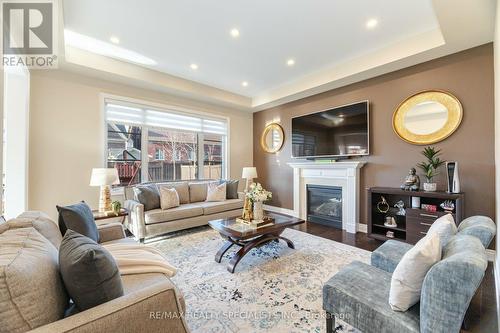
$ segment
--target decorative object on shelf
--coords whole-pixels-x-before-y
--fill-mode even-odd
[[[111,203],[111,194],[110,185],[116,185],[120,183],[117,168],[93,168],[92,171],[90,183],[89,186],[100,186],[99,212],[107,212],[112,210]]]
[[[247,180],[246,181],[245,190],[243,191],[248,192],[249,190],[250,184],[254,183],[253,182],[253,179],[258,177],[257,174],[256,168],[254,167],[244,167],[242,171],[242,178]]]
[[[405,216],[406,214],[406,210],[405,212],[404,205],[405,205],[403,201],[401,200],[399,200],[394,206],[394,207],[399,209],[397,213],[395,214],[401,216]]]
[[[111,205],[112,210],[116,217],[117,216],[118,216],[120,212],[122,207],[121,202],[117,201],[113,201]]]
[[[261,139],[261,146],[264,151],[268,153],[275,153],[279,151],[282,147],[284,142],[284,133],[283,129],[278,123],[273,123],[266,126],[262,134]]]
[[[390,216],[387,216],[385,220],[384,226],[392,228],[396,228],[397,226],[397,224],[395,218]]]
[[[414,208],[420,208],[420,197],[412,197],[411,200],[411,207]]]
[[[455,208],[455,204],[451,200],[447,200],[440,204],[440,207],[447,212],[451,213],[453,212]]]
[[[406,177],[404,182],[401,186],[400,188],[404,190],[411,191],[418,191],[420,187],[420,179],[418,175],[416,175],[416,169],[412,167],[409,171],[409,173]]]
[[[428,90],[413,95],[404,100],[398,107],[393,115],[393,128],[396,134],[403,140],[409,143],[421,145],[432,144],[443,140],[454,133],[460,125],[463,115],[463,110],[460,101],[454,96],[448,92],[437,90]]]
[[[394,232],[392,231],[387,231],[386,233],[386,237],[389,238],[394,238]]]
[[[253,204],[253,219],[258,222],[262,221],[264,220],[263,203],[264,202],[272,198],[272,193],[264,189],[260,183],[254,183],[250,186],[250,190],[246,193],[246,197],[250,199]]]
[[[446,162],[442,160],[439,157],[441,150],[437,150],[433,147],[428,146],[422,151],[422,155],[428,160],[418,164],[418,167],[422,170],[427,181],[423,185],[425,191],[436,191],[437,185],[433,180],[434,177],[439,174],[438,168]]]
[[[454,161],[449,161],[451,162],[446,162],[447,178],[447,192],[450,193],[460,193],[460,184],[458,172],[458,162]]]
[[[381,196],[381,202],[380,200],[377,204],[377,210],[381,213],[386,213],[388,212],[390,207],[386,200],[384,196]]]
[[[437,207],[436,205],[426,204],[422,204],[421,206],[421,210],[422,209],[429,212],[435,212],[437,211]]]

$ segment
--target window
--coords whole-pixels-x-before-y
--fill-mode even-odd
[[[183,113],[171,110],[161,110],[156,108],[109,100],[105,100],[105,108],[107,131],[107,161],[108,167],[117,167],[121,185],[127,185],[150,181],[188,180],[199,179],[220,179],[226,177],[226,160],[227,124],[225,120],[214,118],[207,118],[194,114]]]

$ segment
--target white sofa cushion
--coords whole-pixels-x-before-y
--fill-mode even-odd
[[[454,219],[451,213],[446,215],[442,216],[435,221],[431,226],[428,231],[428,233],[436,232],[439,236],[442,248],[446,245],[452,236],[454,236],[457,232],[457,228]]]
[[[169,209],[180,206],[180,201],[178,193],[176,189],[175,188],[161,187],[160,188],[160,208],[163,210]]]
[[[203,215],[203,209],[200,203],[191,203],[189,204],[184,204],[177,207],[166,210],[156,209],[145,212],[145,225],[171,221],[193,217]]]
[[[412,306],[420,301],[420,296],[423,283],[425,277],[430,268],[441,259],[441,248],[439,235],[434,231],[423,238],[412,248],[404,255],[394,271],[392,276],[389,297],[389,303],[392,309],[396,311],[406,311]]]
[[[218,202],[225,201],[226,199],[226,183],[224,183],[218,184],[213,182],[208,184],[207,191],[207,196],[206,201],[209,202]]]
[[[202,204],[204,215],[216,214],[217,213],[243,208],[244,201],[240,199],[230,199],[220,202],[206,202]]]

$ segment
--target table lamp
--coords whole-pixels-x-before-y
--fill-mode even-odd
[[[252,184],[253,180],[253,178],[257,178],[257,172],[255,167],[244,167],[242,173],[242,178],[247,180],[246,181],[245,192],[248,192],[250,184]]]
[[[90,183],[90,186],[100,186],[99,212],[106,212],[112,210],[111,203],[111,196],[110,185],[115,185],[120,183],[117,168],[93,168],[92,171]]]

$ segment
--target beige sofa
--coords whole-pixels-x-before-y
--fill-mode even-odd
[[[208,224],[208,221],[212,220],[237,216],[241,214],[244,202],[243,197],[243,193],[238,193],[238,199],[229,199],[219,202],[206,202],[207,184],[211,181],[198,181],[194,182],[179,182],[153,183],[158,189],[162,186],[187,188],[186,193],[183,191],[178,191],[181,198],[181,206],[165,210],[159,209],[144,211],[144,205],[135,200],[133,186],[125,187],[125,206],[130,212],[128,219],[125,224],[131,233],[139,240],[143,242],[145,238],[149,238],[171,232],[190,228]]]
[[[67,307],[69,298],[65,290],[58,269],[58,248],[62,238],[56,223],[43,213],[37,212],[25,212],[17,218],[0,224],[0,333],[20,333],[24,332],[47,333],[72,332],[76,333],[123,332],[188,332],[186,321],[179,315],[185,311],[185,305],[180,293],[166,275],[157,273],[126,275],[121,277],[125,295],[64,319],[64,311]],[[126,238],[121,224],[116,223],[99,226],[101,243],[120,242],[134,242],[134,239]]]

